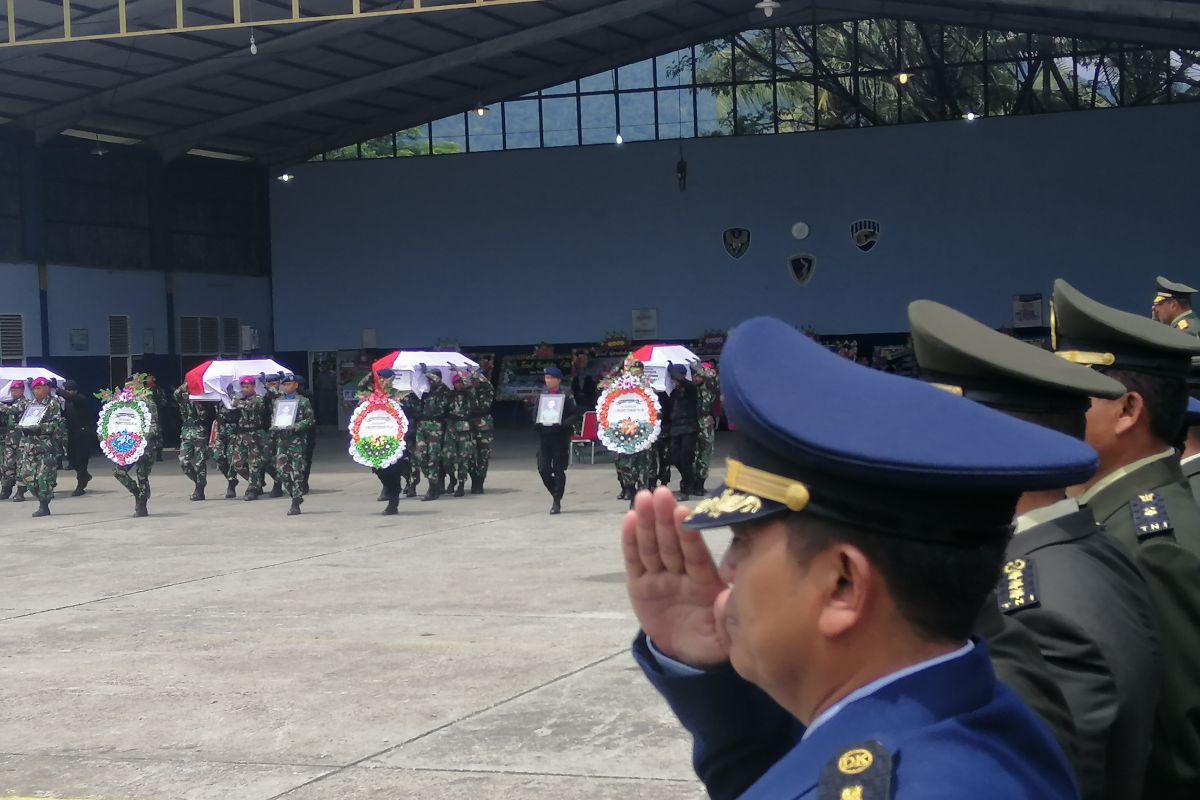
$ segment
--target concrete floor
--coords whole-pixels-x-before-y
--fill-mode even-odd
[[[572,467],[562,516],[548,516],[549,499],[534,471],[532,434],[508,433],[499,438],[485,497],[402,502],[397,517],[381,517],[377,479],[346,456],[341,435],[323,435],[303,516],[287,518],[287,500],[188,502],[191,489],[170,452],[155,469],[149,519],[132,518],[132,501],[96,457],[88,495],[72,499],[73,475],[63,472],[51,518],[31,519],[34,503],[0,505],[0,798],[20,797],[233,800],[399,798],[699,798],[704,796],[690,769],[690,741],[633,663],[628,648],[637,627],[626,601],[618,537],[622,512],[611,463]]]

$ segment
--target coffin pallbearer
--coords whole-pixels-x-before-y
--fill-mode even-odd
[[[492,408],[495,396],[495,388],[489,378],[481,368],[477,367],[468,371],[469,379],[470,418],[474,451],[474,472],[471,476],[471,494],[483,494],[485,481],[487,476],[494,436],[494,420],[492,414]]]
[[[693,365],[693,382],[697,388],[697,400],[700,428],[697,443],[692,486],[689,490],[693,496],[706,496],[707,492],[705,486],[708,477],[712,453],[715,443],[717,401],[720,396],[720,386],[717,370],[711,362],[704,362]]]
[[[475,444],[471,426],[471,407],[470,388],[465,371],[455,367],[452,373],[451,386],[452,393],[448,408],[443,459],[450,482],[449,490],[453,497],[464,497],[468,476],[474,475],[477,469],[475,458]]]
[[[214,413],[211,402],[196,402],[189,399],[186,381],[175,390],[174,397],[180,413],[181,423],[179,460],[182,471],[194,483],[194,490],[189,499],[193,501],[205,501],[205,489],[207,481],[208,460],[211,454],[210,443]]]
[[[23,485],[17,485],[20,438],[16,428],[25,404],[29,401],[25,394],[25,382],[15,379],[9,386],[9,397],[0,398],[0,500],[6,500],[10,498],[15,502],[24,501],[27,488]],[[14,486],[17,492],[14,497]]]
[[[234,465],[237,472],[248,484],[244,500],[255,501],[262,495],[266,454],[265,449],[268,438],[265,399],[256,393],[256,377],[244,376],[239,380],[241,396],[234,402],[238,415],[237,438],[234,449]]]
[[[18,461],[18,483],[27,487],[40,504],[33,514],[33,518],[50,515],[49,507],[57,481],[58,460],[60,452],[60,442],[65,425],[60,404],[51,394],[52,387],[49,378],[39,377],[32,381],[33,399],[23,404],[21,416],[17,421],[16,431],[20,441]]]
[[[436,500],[440,496],[444,477],[441,472],[445,446],[445,423],[451,399],[451,391],[444,383],[442,373],[436,368],[428,369],[422,364],[422,371],[429,383],[429,388],[420,399],[420,405],[416,423],[415,448],[416,463],[428,482],[429,488],[421,500],[426,501]]]
[[[670,462],[680,473],[680,489],[676,499],[684,501],[691,497],[694,480],[694,471],[700,427],[697,387],[689,377],[687,367],[680,364],[670,364],[668,374],[674,384],[670,393],[670,414],[668,430]]]
[[[315,417],[310,400],[299,393],[299,382],[295,374],[285,373],[280,379],[280,393],[273,403],[271,428],[278,446],[275,455],[275,469],[285,492],[292,499],[287,515],[298,515],[303,501],[302,484],[304,475],[308,432],[315,424]]]
[[[215,421],[216,431],[212,438],[213,444],[212,448],[214,460],[227,483],[225,499],[236,498],[236,488],[239,482],[236,467],[236,452],[238,437],[238,420],[240,416],[239,410],[233,405],[238,394],[238,384],[231,383],[225,388],[231,404],[228,408],[222,403],[215,407]]]
[[[266,477],[270,477],[274,483],[269,496],[273,498],[284,497],[284,491],[277,471],[276,458],[279,446],[279,434],[273,427],[268,426],[263,435],[264,468],[264,487]],[[273,418],[273,409],[275,401],[281,394],[281,383],[283,372],[268,375],[261,373],[259,377],[265,389],[264,402],[264,418],[269,421]]]

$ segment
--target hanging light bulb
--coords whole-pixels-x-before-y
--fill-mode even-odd
[[[973,121],[977,118],[977,114],[972,110],[968,110],[962,117],[967,121]]]
[[[901,85],[906,85],[909,81],[911,77],[909,73],[902,71],[896,75],[897,82]]]
[[[251,55],[256,55],[258,51],[253,30],[251,30],[249,44],[249,48]]]
[[[781,4],[776,0],[760,0],[755,4],[755,8],[760,9],[766,18],[772,17],[774,11],[781,7]]]
[[[488,113],[489,109],[488,107],[481,104],[482,103],[478,103],[473,112],[479,117],[483,117]]]
[[[619,145],[623,144],[623,137],[619,131],[618,131],[615,138],[615,144]]]

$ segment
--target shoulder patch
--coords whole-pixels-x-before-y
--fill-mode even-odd
[[[1036,567],[1032,557],[1026,556],[1008,561],[1004,564],[997,592],[997,598],[1000,610],[1005,613],[1010,613],[1040,606],[1040,595],[1038,589]]]
[[[1136,534],[1139,541],[1158,536],[1167,535],[1173,533],[1173,526],[1169,517],[1165,499],[1156,492],[1152,491],[1135,495],[1130,502],[1130,510]]]
[[[825,764],[821,773],[818,790],[818,800],[889,800],[892,796],[892,754],[887,751],[880,742],[872,740],[847,749]]]
[[[1188,322],[1185,318],[1177,323],[1177,328],[1181,330],[1186,330],[1190,327]]]

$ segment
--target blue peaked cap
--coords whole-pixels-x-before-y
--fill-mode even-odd
[[[1005,415],[915,380],[863,367],[836,355],[778,319],[759,317],[737,326],[726,341],[722,357],[724,411],[740,435],[728,466],[726,483],[713,497],[699,503],[686,523],[691,529],[724,526],[788,510],[805,510],[882,532],[917,539],[972,541],[1009,533],[1016,500],[1025,491],[1058,488],[1085,482],[1099,465],[1095,451],[1076,439]]]
[[[1185,422],[1188,427],[1200,425],[1200,400],[1189,397],[1185,417]]]

